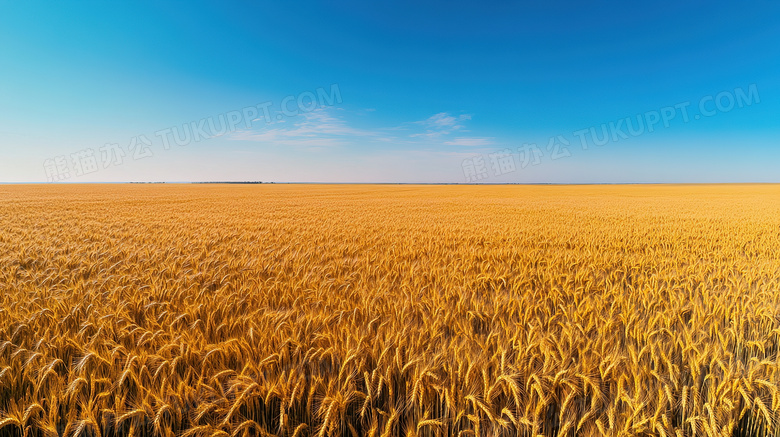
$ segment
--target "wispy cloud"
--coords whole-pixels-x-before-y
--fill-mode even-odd
[[[464,126],[461,122],[472,119],[470,114],[463,114],[457,117],[445,112],[440,112],[424,120],[411,123],[425,128],[425,132],[411,134],[410,137],[421,137],[431,139],[436,139],[456,131],[464,131]]]
[[[475,147],[493,144],[492,137],[476,137],[458,136],[453,138],[455,133],[467,133],[465,122],[471,120],[470,114],[454,115],[444,112],[437,113],[423,120],[408,122],[397,127],[369,130],[357,128],[349,124],[344,118],[344,111],[338,112],[333,108],[321,108],[290,118],[259,125],[251,129],[241,131],[230,134],[229,138],[233,140],[251,141],[275,145],[314,148],[323,148],[353,144],[360,142],[377,142],[410,145],[417,144],[423,148],[438,145]]]
[[[279,123],[265,125],[261,127],[237,132],[230,137],[235,140],[253,141],[281,145],[315,147],[334,146],[348,144],[346,140],[358,137],[376,137],[377,133],[352,127],[347,124],[343,119],[332,114],[325,107],[295,116],[288,126],[278,126]]]
[[[489,145],[494,144],[493,138],[489,137],[458,137],[451,140],[443,142],[444,145],[463,146],[472,147],[485,146]]]

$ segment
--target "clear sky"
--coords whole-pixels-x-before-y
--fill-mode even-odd
[[[780,3],[771,1],[731,2],[417,2],[364,1],[292,2],[74,2],[0,1],[0,182],[183,181],[250,180],[289,182],[735,182],[780,180]]]

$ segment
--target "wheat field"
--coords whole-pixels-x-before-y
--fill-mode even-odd
[[[291,436],[780,436],[780,357],[780,185],[537,186],[265,185],[0,185],[0,437],[114,436],[207,437]]]

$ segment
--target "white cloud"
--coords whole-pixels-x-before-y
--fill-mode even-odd
[[[457,137],[452,140],[443,142],[444,145],[463,146],[472,147],[485,146],[490,145],[494,143],[492,137]]]
[[[340,146],[354,144],[358,141],[379,142],[387,144],[410,145],[416,144],[426,148],[436,144],[452,146],[469,146],[474,147],[492,144],[492,137],[450,137],[455,132],[464,133],[469,131],[465,129],[464,122],[471,119],[470,114],[454,115],[444,112],[437,113],[424,120],[406,123],[398,127],[374,130],[366,130],[353,127],[343,119],[344,113],[338,113],[334,110],[339,108],[320,108],[313,111],[270,123],[264,123],[261,118],[253,128],[236,132],[228,135],[229,139],[258,142],[268,144],[298,147],[317,148]],[[391,131],[406,130],[406,134],[389,134]]]
[[[290,126],[269,128],[269,125],[264,125],[258,128],[240,131],[231,135],[230,139],[236,140],[253,141],[281,145],[315,147],[334,146],[347,144],[347,139],[358,137],[376,137],[377,133],[350,127],[343,119],[330,114],[327,108],[321,108],[310,112],[299,114],[293,117]]]
[[[424,120],[413,122],[412,124],[426,127],[426,132],[410,134],[410,137],[419,137],[426,138],[430,140],[434,140],[440,137],[447,135],[456,131],[465,131],[462,122],[463,121],[472,119],[470,114],[463,114],[457,117],[445,112],[440,112]]]

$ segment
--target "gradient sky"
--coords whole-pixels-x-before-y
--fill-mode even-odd
[[[780,2],[722,2],[433,2],[365,1],[347,2],[191,2],[162,5],[157,2],[0,2],[0,182],[184,181],[251,180],[286,182],[610,182],[780,182]]]

